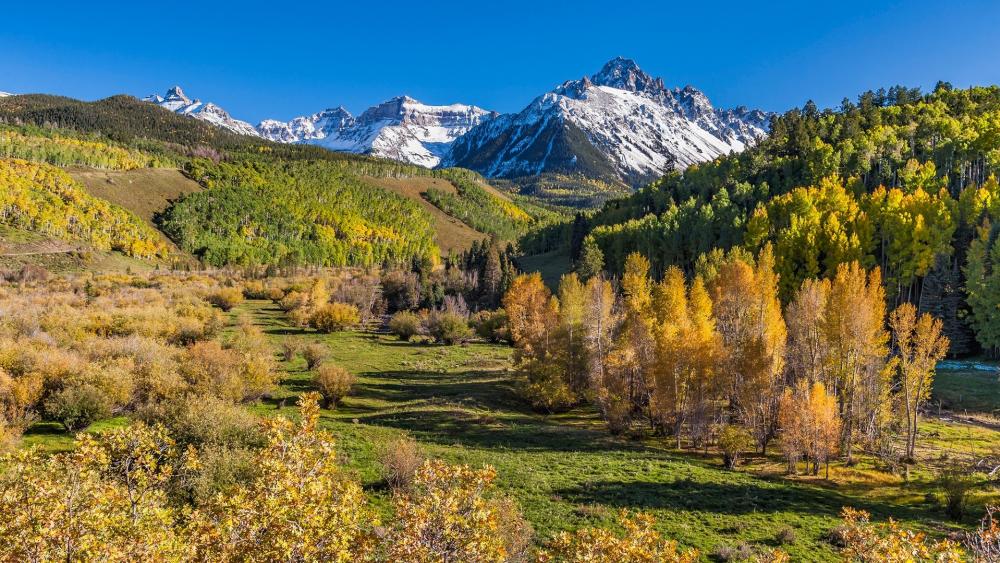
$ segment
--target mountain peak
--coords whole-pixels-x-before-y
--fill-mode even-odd
[[[167,91],[165,99],[168,100],[179,100],[189,102],[190,100],[185,95],[183,91],[180,86],[175,85]]]
[[[592,76],[590,80],[596,85],[611,87],[638,92],[656,88],[663,89],[662,80],[653,78],[640,69],[634,60],[618,56],[606,63],[598,73]]]

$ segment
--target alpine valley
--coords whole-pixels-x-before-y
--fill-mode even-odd
[[[520,112],[502,115],[473,105],[457,104],[438,106],[425,104],[407,96],[397,97],[367,109],[356,117],[341,106],[285,121],[267,119],[255,126],[232,117],[218,105],[189,99],[178,86],[170,89],[165,96],[153,95],[143,99],[177,113],[197,118],[239,134],[260,137],[280,143],[312,144],[336,151],[373,155],[428,168],[461,167],[474,170],[489,178],[501,178],[523,183],[525,179],[548,175],[567,175],[619,185],[638,186],[674,169],[680,169],[749,147],[767,134],[769,113],[745,108],[715,109],[706,96],[692,86],[668,89],[661,78],[654,78],[642,71],[634,61],[619,57],[610,61],[595,75],[566,82],[533,100]]]

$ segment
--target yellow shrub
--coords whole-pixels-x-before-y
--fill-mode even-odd
[[[357,307],[344,303],[335,302],[318,307],[310,318],[310,326],[321,332],[327,333],[347,330],[357,325],[360,321],[360,315]]]

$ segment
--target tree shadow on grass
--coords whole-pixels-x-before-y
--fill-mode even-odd
[[[525,450],[580,451],[634,450],[637,446],[614,438],[588,416],[561,415],[557,422],[533,411],[516,392],[513,384],[501,372],[481,371],[445,372],[410,370],[402,371],[361,373],[362,381],[356,384],[348,398],[335,414],[339,418],[357,419],[360,423],[396,428],[410,432],[423,441],[445,445],[459,443],[474,447]],[[312,390],[311,382],[301,379],[284,381],[283,386],[294,394]]]
[[[670,482],[636,481],[630,482],[602,481],[556,491],[561,496],[578,504],[602,504],[616,507],[652,510],[702,511],[731,515],[789,512],[838,518],[843,507],[848,506],[869,511],[875,520],[883,520],[889,517],[927,522],[933,515],[916,507],[895,505],[891,509],[861,497],[852,497],[833,490],[787,482],[771,484],[766,480],[747,475],[748,482],[741,478],[725,483],[703,481],[689,478]]]

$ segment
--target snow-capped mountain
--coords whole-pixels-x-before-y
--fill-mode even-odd
[[[264,120],[255,127],[234,118],[214,104],[189,99],[178,86],[170,89],[165,96],[153,95],[144,99],[179,114],[195,117],[237,133],[262,137],[275,142],[313,144],[333,150],[380,156],[426,167],[457,166],[473,169],[489,177],[522,177],[548,172],[573,173],[636,184],[655,178],[672,169],[679,169],[748,147],[767,134],[769,113],[745,108],[715,109],[703,93],[692,86],[668,89],[662,79],[647,75],[632,60],[617,57],[592,76],[566,82],[534,100],[519,113],[502,115],[470,105],[429,106],[404,95],[371,107],[355,118],[342,106],[286,121]]]
[[[8,97],[13,95],[13,94],[6,92],[0,91],[0,97]]]
[[[406,96],[394,98],[367,110],[355,118],[343,108],[329,109],[310,116],[299,117],[287,122],[264,120],[256,128],[262,137],[275,141],[316,144],[332,150],[375,155],[431,168],[437,166],[449,150],[453,142],[472,128],[495,117],[495,113],[473,106],[458,104],[439,106],[427,105]]]
[[[250,124],[233,118],[222,108],[212,103],[204,103],[199,100],[190,100],[178,85],[168,90],[165,96],[155,95],[147,96],[144,100],[179,114],[186,115],[202,120],[235,133],[254,136],[260,136],[256,129]]]
[[[638,67],[634,61],[620,57],[610,61],[594,76],[567,82],[534,100],[520,113],[504,115],[477,126],[455,142],[441,165],[472,168],[490,177],[517,177],[549,172],[581,173],[592,176],[615,176],[631,183],[638,183],[660,175],[670,169],[679,169],[735,151],[741,151],[767,134],[769,115],[762,111],[743,108],[724,110],[714,108],[703,93],[692,87],[668,89],[660,78],[652,78]]]

